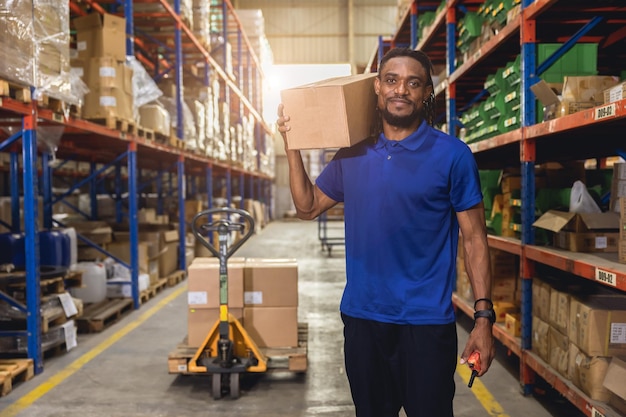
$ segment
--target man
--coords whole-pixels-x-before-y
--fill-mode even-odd
[[[397,417],[402,406],[409,417],[453,417],[454,378],[457,356],[457,335],[451,295],[456,275],[456,261],[459,227],[462,234],[466,267],[475,296],[477,313],[473,330],[461,355],[461,363],[465,363],[472,352],[480,353],[481,376],[487,371],[495,353],[492,331],[493,305],[490,300],[491,277],[483,206],[477,167],[469,149],[463,142],[431,127],[434,105],[432,66],[428,57],[419,51],[399,47],[388,52],[382,60],[374,86],[383,130],[378,137],[340,150],[312,185],[306,173],[299,151],[288,149],[285,133],[290,130],[288,110],[279,105],[279,130],[284,138],[289,167],[291,191],[298,217],[302,219],[313,219],[339,202],[344,202],[347,281],[340,308],[344,326],[345,365],[357,417]]]

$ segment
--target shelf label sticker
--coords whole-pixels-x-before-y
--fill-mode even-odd
[[[595,273],[595,277],[596,281],[597,281],[616,287],[617,283],[616,274],[612,272],[606,271],[599,268],[596,268]]]
[[[610,344],[619,344],[623,345],[626,344],[626,323],[611,323]]]
[[[614,117],[616,114],[616,108],[615,103],[612,103],[606,106],[598,107],[595,110],[594,116],[595,120],[599,120]]]
[[[591,416],[592,417],[606,417],[606,416],[596,409],[594,408],[596,407],[592,407]]]

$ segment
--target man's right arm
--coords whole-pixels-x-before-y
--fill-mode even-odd
[[[298,219],[310,220],[315,218],[325,211],[338,203],[325,194],[315,185],[311,181],[304,167],[303,161],[299,150],[290,150],[287,143],[286,132],[290,130],[290,126],[286,123],[289,121],[289,116],[284,115],[283,106],[281,103],[278,108],[278,129],[283,138],[288,162],[290,188]]]

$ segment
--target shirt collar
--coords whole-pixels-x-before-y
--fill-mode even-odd
[[[406,149],[412,151],[414,151],[418,149],[424,141],[429,128],[428,124],[423,120],[418,128],[418,129],[405,138],[399,141],[394,141],[390,140],[385,137],[384,133],[381,133],[378,140],[376,144],[376,148],[384,147],[387,143],[396,143]]]

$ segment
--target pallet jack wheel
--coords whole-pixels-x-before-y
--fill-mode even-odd
[[[224,374],[219,373],[216,373],[212,374],[212,395],[214,400],[217,400],[221,398],[222,394],[222,375]]]
[[[240,396],[240,385],[239,383],[240,379],[240,375],[238,372],[234,372],[230,374],[230,395],[232,399],[238,399]]]

